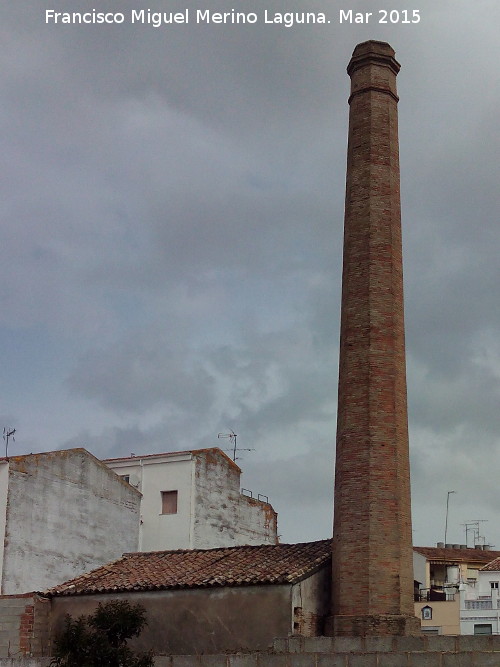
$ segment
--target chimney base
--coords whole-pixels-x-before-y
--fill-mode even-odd
[[[420,619],[415,616],[394,614],[395,615],[340,615],[329,617],[326,623],[325,634],[328,636],[345,636],[354,637],[377,636],[410,636],[421,635],[421,624]]]

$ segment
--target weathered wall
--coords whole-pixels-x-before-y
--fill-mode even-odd
[[[7,458],[0,461],[0,536],[4,536],[6,527],[7,500],[8,494],[9,466],[9,462]],[[0,548],[0,593],[1,591],[1,585],[3,566],[3,562],[4,554],[3,549]]]
[[[494,637],[411,637],[390,639],[386,637],[352,638],[341,638],[334,643],[326,637],[276,640],[274,650],[265,652],[189,655],[156,656],[154,662],[156,667],[422,667],[499,667],[500,636]],[[20,660],[0,659],[0,667],[48,667],[49,658],[37,659],[25,658]]]
[[[413,572],[414,580],[420,583],[423,588],[429,588],[430,584],[429,579],[429,569],[426,557],[415,551],[413,553]]]
[[[293,625],[289,634],[294,634],[310,637],[323,635],[325,631],[325,622],[330,610],[331,571],[329,567],[323,567],[322,569],[293,586],[292,591]]]
[[[42,590],[74,577],[119,557],[125,552],[136,550],[139,525],[140,494],[84,449],[69,450],[9,458],[9,487],[8,491],[2,579],[2,594],[10,594]]]
[[[42,657],[38,658],[32,657],[21,657],[19,658],[0,658],[0,667],[50,667],[51,657]],[[160,663],[159,667],[164,667]]]
[[[0,657],[7,657],[23,655],[49,655],[49,623],[50,601],[33,594],[25,594],[17,596],[0,596]]]
[[[215,450],[203,450],[194,453],[196,462],[195,480],[194,531],[194,548],[212,548],[245,544],[254,545],[277,543],[277,515],[270,504],[240,494],[240,477],[241,471],[238,466]]]
[[[231,588],[145,592],[130,594],[126,596],[132,603],[141,603],[146,608],[148,625],[139,638],[130,644],[138,650],[148,650],[152,648],[155,653],[176,654],[196,654],[243,650],[265,649],[271,645],[275,637],[289,635],[291,625],[291,587],[287,585],[272,585]],[[105,601],[118,597],[110,595],[56,597],[52,599],[52,630],[55,634],[62,626],[65,614],[69,613],[73,617],[91,613],[100,601]]]
[[[119,475],[128,475],[132,484],[137,486],[143,495],[141,507],[141,522],[139,545],[139,551],[203,548],[212,548],[250,544],[277,543],[277,515],[270,504],[240,494],[240,468],[217,448],[187,452],[176,452],[108,460],[103,462]],[[161,491],[178,491],[177,513],[172,514],[162,514]]]

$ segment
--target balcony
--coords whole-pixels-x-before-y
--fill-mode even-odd
[[[451,601],[455,601],[456,588],[455,586],[451,586],[444,589],[439,590],[434,588],[428,589],[421,589],[417,592],[415,592],[414,599],[415,602],[426,602]]]
[[[496,604],[493,604],[493,599],[489,599],[485,600],[465,600],[465,610],[485,610],[500,609],[500,599],[495,600]]]

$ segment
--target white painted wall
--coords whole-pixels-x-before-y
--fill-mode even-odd
[[[8,486],[1,594],[10,594],[43,590],[120,557],[123,552],[135,550],[138,541],[140,494],[84,449],[74,449],[9,458]]]
[[[477,583],[474,588],[463,583],[460,595],[460,634],[471,635],[475,634],[474,626],[478,624],[490,624],[492,627],[492,634],[498,635],[500,632],[500,571],[483,571],[479,570]],[[492,589],[491,584],[493,582],[498,583],[499,589]]]
[[[428,571],[427,558],[421,554],[413,550],[413,560],[414,580],[418,581],[421,585],[421,588],[429,588],[430,585],[429,580],[429,575]]]
[[[277,516],[270,504],[240,494],[240,468],[217,448],[187,452],[179,452],[114,459],[103,461],[120,476],[128,475],[131,484],[136,484],[142,495],[139,551],[203,548],[211,548],[249,544],[277,543]],[[178,514],[161,514],[161,491],[178,490]]]
[[[196,462],[194,520],[194,548],[213,548],[225,546],[272,544],[277,543],[277,516],[270,504],[240,494],[240,468],[217,448],[210,450],[200,450],[194,453]]]
[[[4,543],[6,528],[7,496],[8,492],[9,464],[8,459],[4,459],[0,461],[0,546]],[[0,547],[0,583],[2,580],[3,565],[4,555],[4,549]]]
[[[194,461],[191,452],[133,457],[125,459],[108,460],[104,462],[120,476],[128,475],[131,484],[136,485],[142,494],[140,535],[138,547],[139,551],[147,551],[192,548],[192,479],[194,472]],[[178,503],[177,514],[162,514],[161,492],[178,490]]]

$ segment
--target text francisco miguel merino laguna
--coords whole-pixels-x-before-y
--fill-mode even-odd
[[[259,14],[255,12],[238,12],[234,10],[227,12],[213,12],[207,9],[190,10],[187,8],[182,11],[176,12],[157,12],[150,9],[131,10],[130,16],[120,12],[103,12],[94,10],[83,12],[61,12],[50,9],[45,9],[45,22],[55,24],[121,24],[125,22],[143,24],[148,24],[154,27],[159,27],[163,25],[196,23],[203,24],[254,24],[260,22],[275,24],[281,24],[289,28],[295,24],[314,23],[331,23],[323,12],[272,12],[265,10]]]

